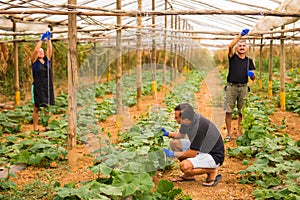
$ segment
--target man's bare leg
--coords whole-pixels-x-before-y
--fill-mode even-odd
[[[183,177],[187,178],[185,179],[190,179],[194,178],[195,175],[198,175],[207,174],[207,176],[206,180],[209,181],[215,180],[218,174],[218,172],[217,168],[193,168],[193,167],[192,163],[188,160],[184,160],[184,161],[180,163],[180,167],[184,175]]]
[[[232,117],[232,113],[226,113],[225,117],[225,121],[227,132],[227,137],[229,137],[229,139],[232,137],[231,128]]]
[[[240,137],[242,134],[241,135],[242,129],[241,123],[242,119],[242,113],[238,113],[238,126],[237,133],[237,137]]]

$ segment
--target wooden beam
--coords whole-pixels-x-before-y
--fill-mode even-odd
[[[67,15],[72,13],[76,13],[77,15],[96,16],[119,16],[138,17],[142,17],[146,16],[148,17],[154,15],[158,16],[171,15],[218,15],[216,14],[223,15],[243,15],[241,16],[248,15],[267,16],[288,17],[300,17],[300,12],[288,12],[272,11],[268,11],[262,10],[264,11],[241,10],[222,10],[218,9],[212,10],[169,10],[159,11],[125,10],[110,10],[106,12],[100,11],[91,11],[93,12],[85,11],[76,11],[72,10],[68,11],[54,11],[37,9],[25,10],[21,9],[19,10],[0,10],[0,14],[6,15],[21,14],[36,14],[59,15]],[[91,9],[91,7],[87,7],[87,8]]]
[[[216,35],[224,35],[235,36],[240,32],[234,32],[214,31],[216,32],[208,31],[187,30],[180,30],[164,28],[152,28],[156,26],[155,24],[151,25],[148,25],[151,27],[147,27],[143,26],[140,30],[159,31],[185,33],[203,34]],[[123,29],[135,29],[139,28],[136,26],[122,25],[114,24],[108,25],[114,28],[93,29],[86,30],[82,30],[78,29],[77,32],[91,33],[92,32],[103,32],[112,30]],[[293,28],[291,29],[278,30],[268,31],[264,31],[260,32],[250,33],[249,36],[258,36],[266,34],[272,34],[285,32],[299,32],[300,28]],[[36,35],[40,35],[44,32],[13,32],[7,31],[9,32],[4,32],[0,33],[0,36],[15,36],[13,35],[20,36]],[[51,33],[58,34],[67,33],[67,29],[66,31],[54,31]],[[0,24],[0,28],[1,30],[1,26]]]

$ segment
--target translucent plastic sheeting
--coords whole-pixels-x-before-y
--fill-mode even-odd
[[[270,16],[266,16],[262,18],[258,20],[258,21],[254,27],[251,32],[256,32],[265,31],[269,30],[274,29],[283,25],[287,25],[288,24],[293,23],[299,20],[299,18],[297,17],[282,17]],[[288,12],[300,12],[300,0],[284,0],[279,7],[275,9],[275,11]]]

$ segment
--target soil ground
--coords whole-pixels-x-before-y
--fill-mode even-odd
[[[229,158],[226,152],[225,163],[219,168],[219,172],[223,177],[216,187],[204,187],[200,184],[205,180],[206,176],[200,176],[196,177],[196,181],[175,183],[175,186],[182,188],[184,193],[189,195],[195,200],[209,200],[224,199],[229,200],[234,199],[254,199],[252,192],[255,188],[250,185],[238,184],[239,176],[237,172],[246,168],[246,166],[242,165],[240,160],[236,158]],[[78,157],[77,165],[70,168],[66,165],[53,165],[52,168],[46,169],[34,167],[28,167],[21,171],[17,172],[17,178],[12,180],[19,186],[30,183],[37,179],[47,182],[59,181],[63,185],[72,182],[78,183],[92,179],[93,175],[88,168],[93,165],[94,156],[90,153],[99,146],[98,140],[92,136],[87,136],[88,145],[78,145],[77,149]],[[199,112],[214,122],[220,130],[223,138],[227,135],[224,123],[224,112],[222,106],[222,84],[217,70],[212,70],[208,75],[202,85],[199,93],[195,94],[198,105]],[[286,124],[286,129],[282,130],[296,140],[300,140],[300,119],[298,115],[293,113],[280,111],[279,108],[275,113],[271,115],[271,121],[275,124],[280,125],[284,117]],[[129,125],[133,120],[133,116],[139,116],[147,111],[152,105],[163,104],[163,92],[159,92],[156,97],[151,96],[143,97],[143,109],[138,112],[136,107],[130,107],[126,112],[130,114]],[[105,127],[105,132],[110,132],[112,135],[112,140],[115,140],[121,127],[117,123],[116,116],[112,116],[105,121],[98,124],[102,127]],[[158,171],[154,179],[155,183],[162,179],[170,180],[181,173],[177,164],[172,170],[164,171]],[[233,141],[225,143],[225,148],[237,146],[234,139]],[[232,124],[233,128],[237,128],[237,121],[233,120]],[[28,131],[32,125],[25,127],[23,131]]]

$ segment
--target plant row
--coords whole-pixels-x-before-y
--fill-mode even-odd
[[[270,122],[270,114],[275,110],[274,104],[269,100],[264,100],[259,97],[252,94],[248,99],[248,101],[243,111],[243,117],[242,126],[245,131],[243,135],[236,140],[238,147],[234,148],[229,148],[228,152],[230,156],[238,157],[243,160],[243,164],[248,165],[247,170],[242,170],[238,173],[242,176],[240,182],[246,184],[253,184],[258,187],[252,194],[258,199],[277,199],[296,200],[300,194],[299,182],[300,184],[300,163],[299,159],[300,153],[300,141],[295,141],[286,134],[280,133],[279,130],[285,127],[285,122],[283,118],[281,125],[275,125]],[[250,162],[251,158],[255,158],[253,162]]]

